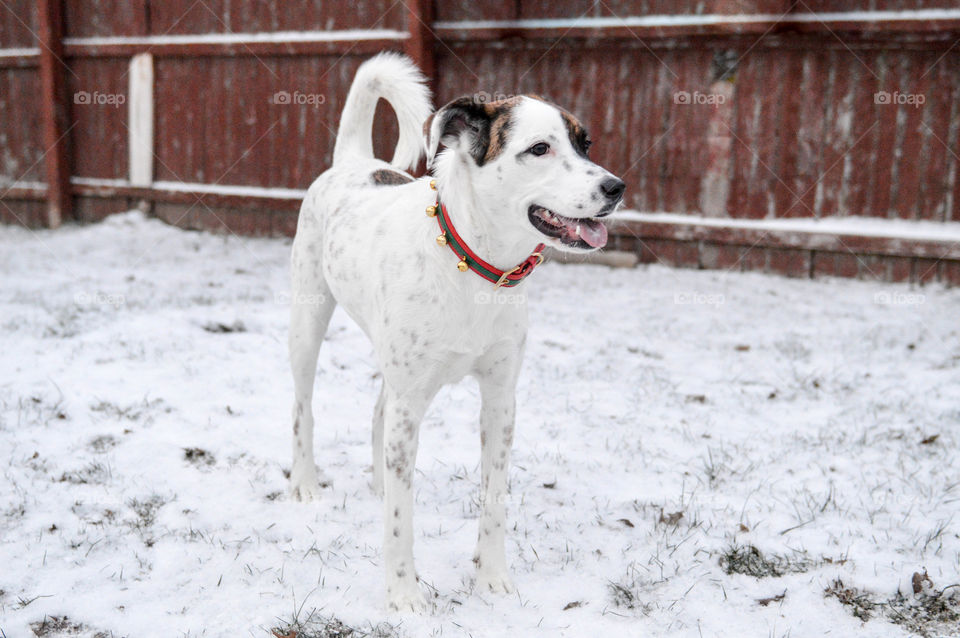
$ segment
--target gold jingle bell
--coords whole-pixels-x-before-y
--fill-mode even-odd
[[[437,183],[435,179],[431,179],[429,183],[430,188],[435,191],[437,190]]]
[[[460,272],[464,272],[468,270],[469,266],[465,260],[460,260],[462,261],[458,262],[457,267]]]
[[[426,214],[431,217],[432,217],[436,216],[437,212],[437,208],[435,205],[431,205],[427,207],[426,208]]]
[[[443,246],[447,245],[447,239],[446,234],[442,234],[438,236],[437,235],[436,241],[438,245]]]

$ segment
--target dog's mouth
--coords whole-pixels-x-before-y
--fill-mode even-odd
[[[541,206],[534,204],[528,208],[528,217],[532,225],[540,232],[545,235],[559,240],[563,245],[584,250],[589,250],[601,248],[606,244],[608,235],[606,227],[600,222],[592,218],[570,218],[559,215]]]

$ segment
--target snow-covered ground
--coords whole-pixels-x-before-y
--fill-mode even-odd
[[[435,595],[428,615],[400,617],[383,609],[379,504],[370,491],[369,422],[379,382],[370,347],[360,331],[338,311],[322,351],[316,402],[318,462],[331,483],[322,502],[305,506],[287,500],[285,472],[289,469],[291,384],[285,354],[288,242],[185,232],[129,212],[93,226],[38,232],[0,227],[0,636],[270,636],[271,629],[335,616],[347,626],[399,636],[624,636],[910,636],[904,618],[932,635],[960,635],[960,623],[953,619],[960,572],[960,290],[840,280],[805,281],[755,274],[547,264],[528,281],[532,333],[519,391],[508,548],[519,593],[505,598],[472,592],[472,555],[478,509],[478,392],[470,381],[443,391],[424,421],[416,482],[416,553],[423,586]]]

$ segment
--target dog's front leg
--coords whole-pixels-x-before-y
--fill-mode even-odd
[[[483,590],[508,593],[514,591],[505,555],[505,505],[508,495],[508,472],[515,420],[515,402],[516,364],[508,360],[500,360],[494,372],[479,379],[482,402],[480,424],[481,430],[481,501],[483,508],[480,519],[477,544],[474,559],[477,569],[477,585]]]
[[[419,425],[428,401],[423,398],[423,393],[408,390],[403,392],[392,390],[385,384],[383,391],[383,455],[384,519],[384,543],[383,547],[386,576],[387,601],[390,608],[400,611],[422,611],[425,606],[425,600],[419,588],[413,559],[413,481],[418,443]],[[410,398],[419,396],[420,400]]]

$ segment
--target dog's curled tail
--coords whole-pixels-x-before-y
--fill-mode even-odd
[[[334,165],[353,158],[373,159],[372,134],[373,120],[377,101],[382,98],[389,102],[396,113],[399,127],[399,138],[391,164],[400,169],[414,169],[423,152],[422,133],[422,124],[432,111],[430,92],[426,84],[426,79],[410,59],[400,54],[384,52],[363,63],[359,68],[349,91],[342,114],[333,156]]]

